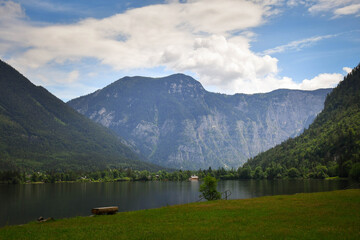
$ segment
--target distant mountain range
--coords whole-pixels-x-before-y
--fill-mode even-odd
[[[249,160],[244,167],[256,168],[260,171],[271,172],[271,178],[275,176],[284,169],[292,169],[291,173],[295,176],[322,178],[329,176],[334,176],[347,177],[349,174],[360,180],[360,64],[345,77],[345,78],[329,95],[326,99],[324,109],[304,133],[297,137],[290,139],[279,145]]]
[[[323,108],[325,99],[332,89],[322,89],[314,91],[286,90],[277,90],[269,93],[248,95],[244,94],[226,95],[206,91],[199,82],[188,76],[181,74],[176,74],[162,78],[132,77],[123,78],[100,90],[86,96],[71,100],[68,104],[80,113],[110,129],[123,138],[131,148],[146,157],[149,162],[168,167],[186,169],[213,168],[224,167],[228,168],[241,166],[247,159],[301,133],[314,119]]]
[[[41,87],[37,87],[12,67],[0,60],[0,171],[17,169],[29,171],[46,171],[85,170],[89,171],[112,167],[130,167],[138,169],[146,169],[155,170],[160,168],[149,163],[140,162],[141,157],[123,144],[121,139],[107,129],[83,116]]]

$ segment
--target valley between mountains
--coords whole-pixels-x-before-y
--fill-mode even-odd
[[[107,169],[130,169],[157,171],[165,168],[193,170],[213,168],[238,169],[238,175],[244,178],[277,178],[282,176],[312,178],[323,178],[329,176],[358,176],[359,142],[359,66],[354,68],[335,89],[323,89],[307,91],[279,89],[269,93],[247,95],[243,94],[228,95],[209,92],[204,89],[200,83],[189,76],[177,74],[162,78],[132,77],[125,77],[94,93],[72,100],[66,104],[43,88],[35,85],[9,65],[0,61],[0,166],[3,171],[42,171],[53,172],[76,171],[95,171]]]

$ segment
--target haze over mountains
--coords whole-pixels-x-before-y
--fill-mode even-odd
[[[323,108],[325,97],[332,89],[323,89],[312,91],[288,90],[277,90],[269,93],[248,95],[244,94],[227,95],[207,92],[199,82],[188,76],[181,74],[176,74],[163,78],[125,77],[94,93],[72,100],[68,104],[82,114],[110,129],[125,139],[131,148],[145,156],[149,161],[163,166],[186,169],[213,168],[224,167],[228,168],[241,166],[247,159],[280,143],[290,137],[296,136],[313,121],[316,116]]]
[[[77,112],[43,88],[34,85],[12,67],[0,60],[0,171],[19,169],[23,171],[45,171],[84,170],[88,171],[110,167],[130,167],[140,169],[159,169],[159,167],[139,161],[140,157],[121,142],[121,139],[102,126],[91,121]]]

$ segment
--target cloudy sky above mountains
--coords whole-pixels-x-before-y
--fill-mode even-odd
[[[114,0],[101,1],[93,0],[0,0],[0,58],[17,68],[35,84],[44,86],[54,94],[65,101],[97,90],[124,76],[140,75],[157,77],[179,72],[191,75],[202,83],[207,90],[228,94],[266,92],[280,88],[302,89],[309,90],[336,86],[343,76],[360,62],[360,0],[190,0],[186,1]]]

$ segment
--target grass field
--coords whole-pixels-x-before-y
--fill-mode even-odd
[[[120,213],[109,216],[79,217],[59,220],[43,223],[34,222],[20,226],[7,226],[0,229],[0,239],[132,239],[187,239],[191,240],[204,239],[325,239],[360,239],[360,189],[318,193],[263,197],[251,199],[205,202],[165,207],[156,209]]]

